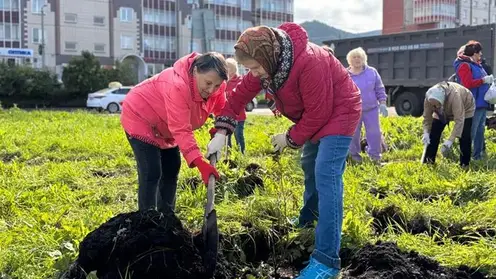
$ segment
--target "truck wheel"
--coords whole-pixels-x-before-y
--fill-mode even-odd
[[[410,115],[417,117],[421,115],[423,111],[422,104],[422,103],[420,99],[417,95],[410,92],[403,92],[396,98],[394,103],[396,112],[399,116],[403,116]]]

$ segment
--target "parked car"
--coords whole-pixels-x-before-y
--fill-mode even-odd
[[[116,113],[122,110],[121,105],[125,97],[132,87],[133,86],[123,86],[119,84],[111,83],[108,88],[102,89],[93,93],[88,94],[87,104],[87,108],[102,110],[106,110],[112,113]]]
[[[248,112],[250,112],[254,110],[258,106],[258,102],[256,98],[253,98],[253,100],[245,106],[245,110]]]

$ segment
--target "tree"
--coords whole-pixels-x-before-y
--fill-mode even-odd
[[[106,71],[107,83],[111,82],[116,81],[120,82],[122,85],[127,86],[134,85],[138,82],[137,77],[138,76],[134,73],[132,65],[129,62],[125,61],[123,62],[115,61],[114,67],[112,69],[104,70]]]
[[[107,87],[107,80],[105,70],[102,68],[98,58],[88,51],[83,51],[80,57],[72,58],[68,65],[64,69],[62,78],[66,91],[73,96],[81,96],[101,89]]]

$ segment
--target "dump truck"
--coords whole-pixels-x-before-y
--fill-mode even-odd
[[[423,101],[427,90],[436,83],[450,78],[455,72],[453,63],[459,48],[470,40],[479,41],[483,47],[483,55],[490,66],[495,67],[495,30],[496,24],[473,26],[462,26],[455,28],[428,30],[364,37],[333,40],[329,40],[322,42],[333,49],[337,58],[347,67],[346,55],[351,50],[361,46],[367,53],[369,65],[377,69],[382,78],[388,97],[388,104],[394,106],[398,115],[402,116],[406,115],[421,116],[423,112]]]

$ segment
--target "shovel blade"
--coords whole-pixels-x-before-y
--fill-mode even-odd
[[[202,231],[204,246],[203,261],[206,272],[207,278],[212,278],[215,272],[217,262],[217,258],[219,242],[219,235],[217,221],[217,214],[214,208],[206,217]]]

